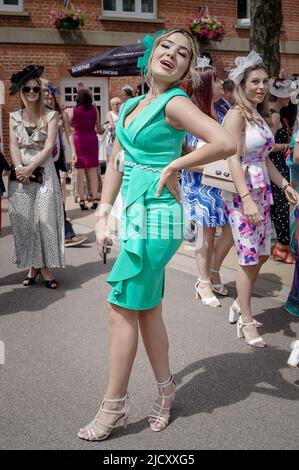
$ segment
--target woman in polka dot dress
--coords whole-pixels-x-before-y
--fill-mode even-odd
[[[280,116],[280,110],[288,105],[292,90],[290,80],[277,80],[271,79],[269,82],[270,100],[269,104],[272,118],[272,123],[271,130],[275,138],[275,147],[269,156],[271,160],[280,173],[286,180],[290,181],[290,173],[286,163],[285,152],[289,149],[290,135],[290,131],[287,121]],[[271,207],[271,216],[275,229],[277,237],[277,242],[273,252],[275,259],[282,261],[288,264],[294,264],[295,260],[290,251],[290,241],[289,204],[281,188],[272,183],[273,204]]]
[[[16,261],[17,266],[21,268],[29,268],[29,272],[23,283],[24,287],[34,284],[37,274],[41,273],[47,287],[53,289],[58,286],[49,269],[64,267],[64,223],[62,197],[51,151],[56,141],[58,122],[58,113],[44,107],[40,77],[44,67],[30,65],[11,77],[12,84],[10,94],[20,93],[22,108],[10,114],[10,147],[12,160],[15,167],[16,179],[9,181],[8,193],[9,203],[9,213],[14,237]],[[32,182],[33,172],[41,168],[42,176],[42,182]]]

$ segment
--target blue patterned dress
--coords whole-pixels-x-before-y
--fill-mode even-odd
[[[230,222],[223,209],[222,192],[220,189],[212,187],[202,184],[202,172],[196,172],[188,170],[182,170],[182,181],[181,183],[183,195],[185,216],[186,237],[192,239],[193,235],[196,230],[196,223],[205,227],[220,227]],[[187,134],[186,141],[189,148],[193,149],[198,148],[205,144],[205,142],[190,134]],[[216,108],[219,122],[221,123],[223,119]]]

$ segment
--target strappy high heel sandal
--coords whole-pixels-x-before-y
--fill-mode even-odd
[[[27,276],[25,278],[22,283],[23,285],[27,287],[28,286],[34,285],[36,281],[38,275],[41,275],[41,269],[37,269],[34,276],[33,277]]]
[[[225,287],[223,283],[221,283],[217,284],[212,281],[211,280],[212,290],[215,292],[223,296],[227,296],[229,292],[227,288]],[[210,271],[215,273],[219,274],[219,271],[213,270],[215,269],[210,268]]]
[[[212,297],[202,298],[200,291],[199,293],[199,284],[209,284],[211,287],[211,281],[209,280],[205,281],[203,280],[199,277],[195,284],[196,298],[197,301],[199,297],[204,305],[214,308],[221,307],[221,303],[220,302],[215,295],[210,296]]]
[[[99,200],[98,199],[94,199],[91,206],[89,207],[92,209],[97,209],[99,202]]]
[[[292,351],[288,359],[287,364],[293,367],[299,367],[299,340],[292,342],[291,347]]]
[[[170,418],[171,403],[174,399],[176,388],[176,384],[174,380],[172,375],[164,382],[162,383],[157,383],[159,394],[159,398],[155,402],[152,409],[150,414],[147,419],[152,431],[157,432],[164,430],[168,426]],[[175,385],[174,391],[169,395],[164,395],[163,389],[172,383]],[[165,406],[166,400],[170,400],[170,406],[167,407]],[[161,403],[158,402],[161,400]]]
[[[110,435],[114,428],[123,420],[123,425],[126,429],[128,420],[131,410],[131,406],[129,400],[129,396],[127,392],[123,398],[111,400],[104,397],[99,410],[93,421],[83,428],[78,432],[78,437],[85,440],[92,441],[102,441],[107,439]],[[117,417],[114,423],[110,425],[103,422],[98,419],[101,412],[103,413],[116,415]],[[104,403],[120,403],[124,401],[124,406],[122,410],[119,411],[115,410],[109,410],[103,408]]]
[[[238,320],[241,314],[241,310],[239,304],[238,304],[235,299],[233,303],[230,307],[229,310],[229,321],[231,324],[235,324]],[[257,329],[258,328],[264,325],[263,324],[263,323],[253,319],[253,322]]]
[[[88,206],[86,205],[84,200],[80,200],[79,203],[79,207],[80,205],[81,210],[88,210]]]
[[[245,342],[249,345],[258,348],[262,348],[266,347],[266,344],[261,336],[256,337],[250,340],[247,339],[246,336],[245,332],[243,330],[244,327],[252,325],[256,326],[255,325],[253,321],[251,322],[244,323],[241,318],[240,316],[237,322],[237,337],[240,338],[244,338]]]
[[[277,245],[276,244],[273,250],[273,256],[275,261],[281,261],[287,264],[295,264],[295,258],[294,258],[289,250],[290,249],[280,247]]]

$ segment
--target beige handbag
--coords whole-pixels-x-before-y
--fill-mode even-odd
[[[230,192],[234,193],[238,193],[232,178],[227,160],[220,160],[204,165],[202,180],[201,179],[202,184],[213,187]],[[248,164],[242,164],[242,168],[246,178],[248,170]]]

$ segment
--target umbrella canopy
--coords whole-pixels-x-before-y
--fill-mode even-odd
[[[114,48],[91,57],[70,68],[69,72],[73,77],[88,76],[94,75],[104,77],[140,75],[140,70],[137,66],[138,57],[143,56],[145,51],[145,45],[142,43],[137,43]]]

